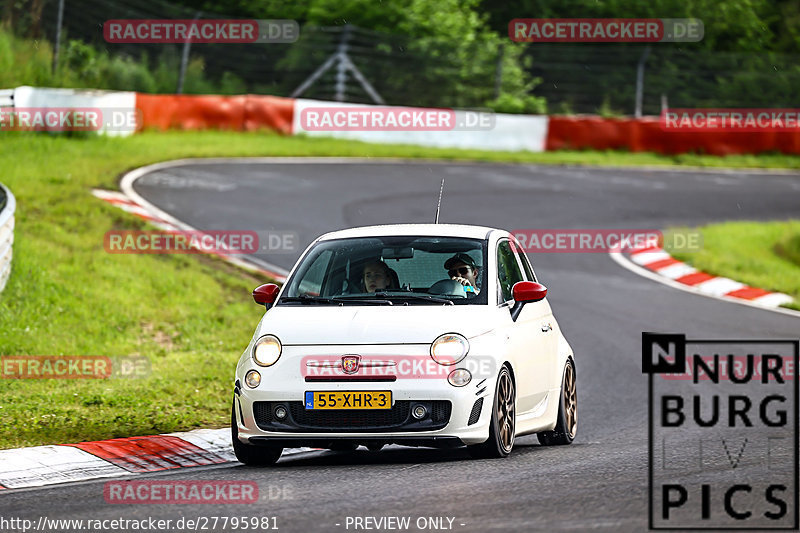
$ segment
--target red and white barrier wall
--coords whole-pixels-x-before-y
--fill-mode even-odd
[[[284,134],[292,134],[292,125],[295,103],[294,99],[270,96],[251,95],[231,96],[199,95],[154,95],[137,93],[135,105],[141,113],[138,129],[156,129],[160,130],[175,129],[185,130],[216,129],[245,131],[268,130]]]
[[[11,91],[14,107],[88,107],[137,109],[137,124],[129,128],[104,129],[107,134],[126,135],[146,129],[168,130],[223,129],[241,131],[268,130],[288,135],[299,134],[332,137],[379,143],[406,144],[435,147],[468,148],[503,151],[549,151],[569,149],[620,150],[674,154],[692,152],[721,155],[773,152],[800,155],[800,132],[772,131],[742,132],[718,131],[663,131],[658,118],[605,118],[594,116],[563,117],[559,116],[495,114],[492,129],[459,129],[443,131],[307,131],[300,120],[303,110],[312,107],[341,108],[370,106],[362,104],[350,104],[259,95],[220,96],[216,95],[156,95],[127,92],[19,87]],[[455,111],[456,124],[469,112]]]

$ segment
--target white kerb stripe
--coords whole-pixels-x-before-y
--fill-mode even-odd
[[[772,307],[778,307],[784,304],[792,303],[793,299],[791,296],[781,293],[772,293],[750,300],[753,302],[763,306]]]
[[[75,447],[49,445],[0,451],[0,484],[8,488],[18,488],[39,486],[113,476],[128,475],[128,471]]]
[[[125,202],[129,203],[133,203],[126,195],[120,192],[114,191],[110,191],[99,189],[93,189],[92,194],[97,197],[104,200]]]
[[[701,292],[717,296],[723,296],[730,292],[738,290],[745,287],[744,284],[727,278],[717,277],[694,286]]]
[[[646,252],[633,255],[631,258],[632,261],[640,265],[646,265],[660,260],[667,259],[671,257],[668,253],[663,251],[658,251]]]
[[[183,432],[169,433],[168,435],[180,438],[202,449],[220,456],[229,461],[236,461],[231,444],[231,432],[229,428],[221,429],[202,429]]]
[[[673,280],[691,274],[698,272],[696,269],[684,263],[680,263],[665,267],[656,271],[658,274]]]

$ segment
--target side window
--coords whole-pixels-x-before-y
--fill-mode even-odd
[[[525,253],[521,248],[517,248],[517,254],[519,261],[522,265],[526,275],[526,278],[530,281],[537,281],[532,270],[530,263]]]
[[[333,254],[331,250],[325,250],[317,256],[309,266],[303,275],[297,291],[298,294],[304,294],[316,296],[320,295],[322,290],[322,284],[326,274],[331,258]]]
[[[512,288],[515,283],[524,280],[515,255],[508,241],[501,241],[498,245],[498,281],[500,289],[502,301],[501,303],[512,299]]]

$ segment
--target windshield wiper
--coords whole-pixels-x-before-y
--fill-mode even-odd
[[[392,301],[381,299],[375,299],[372,295],[368,296],[365,295],[360,297],[338,296],[332,297],[331,300],[338,303],[362,303],[378,305],[393,305]]]
[[[291,302],[314,303],[333,303],[333,301],[329,298],[317,296],[313,296],[305,294],[303,294],[296,296],[288,296],[281,298],[281,302]]]
[[[297,296],[289,296],[281,298],[281,302],[294,302],[309,303],[332,304],[342,305],[346,303],[359,303],[379,305],[393,305],[391,301],[371,298],[362,300],[350,299],[345,297],[337,296],[331,298],[302,294]]]
[[[373,294],[372,296],[386,298],[410,299],[435,303],[440,303],[448,305],[454,305],[453,301],[446,298],[439,298],[431,295],[414,293],[412,292],[389,292],[381,291]]]

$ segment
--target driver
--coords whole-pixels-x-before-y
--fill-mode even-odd
[[[477,279],[479,275],[479,269],[471,256],[462,252],[458,252],[444,263],[444,268],[448,271],[448,275],[452,280],[457,281],[463,285],[468,295],[477,295],[480,291],[477,285]]]

